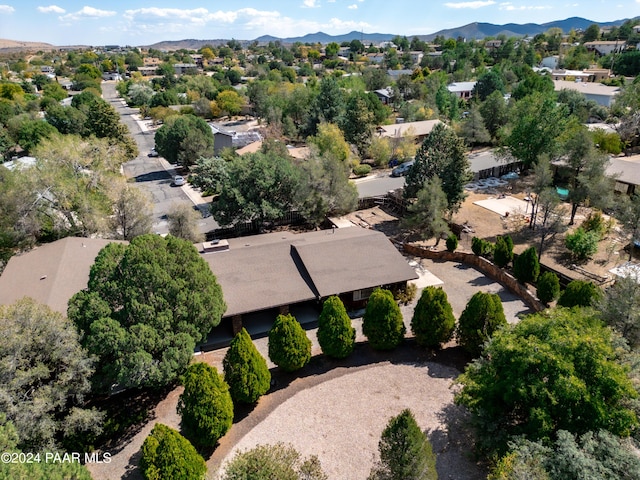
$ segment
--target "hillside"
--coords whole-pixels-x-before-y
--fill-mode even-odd
[[[35,42],[17,41],[6,39],[0,39],[0,51],[7,52],[15,51],[32,50],[54,50],[60,48],[55,46],[48,43],[39,42]]]

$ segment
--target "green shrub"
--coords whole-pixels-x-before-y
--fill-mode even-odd
[[[177,410],[181,417],[185,434],[195,444],[199,446],[214,446],[217,442],[231,427],[233,420],[233,404],[228,385],[214,367],[200,362],[189,366],[183,378],[184,390],[179,399]]]
[[[150,480],[176,479],[185,480],[202,480],[206,472],[206,465],[203,459],[192,445],[178,432],[158,422],[142,445],[142,454],[140,462],[140,468],[145,479]]]
[[[586,232],[597,232],[599,239],[604,238],[609,231],[612,226],[610,222],[605,220],[601,212],[597,210],[592,210],[584,221],[581,226]]]
[[[353,168],[353,172],[356,176],[360,177],[368,175],[371,172],[372,168],[370,165],[366,164],[358,164]]]
[[[437,348],[451,339],[455,329],[455,319],[452,308],[449,302],[445,291],[441,288],[430,286],[423,289],[422,294],[415,308],[411,322],[411,328],[417,343],[421,346],[433,348]]]
[[[452,252],[453,252],[457,249],[459,241],[458,242],[458,237],[454,234],[450,234],[446,239],[446,247],[447,251]]]
[[[380,350],[389,350],[394,348],[400,344],[403,339],[406,330],[400,309],[393,297],[392,293],[388,290],[378,288],[373,291],[368,301],[363,319],[362,329],[372,348]]]
[[[568,284],[566,288],[562,293],[557,303],[560,306],[570,308],[575,306],[584,307],[591,306],[595,301],[600,299],[602,292],[598,287],[591,282],[580,280],[574,280]]]
[[[469,301],[460,317],[456,334],[460,346],[473,355],[479,355],[482,351],[485,342],[489,340],[495,331],[499,328],[507,324],[500,298],[497,294],[493,294],[482,292],[476,292]]]
[[[418,425],[411,411],[405,408],[398,416],[391,418],[381,436],[379,443],[380,460],[372,470],[368,480],[437,480],[438,476],[436,468],[436,458],[428,438]]]
[[[303,367],[310,361],[311,355],[311,342],[298,321],[290,314],[285,315],[279,314],[269,332],[268,337],[268,350],[269,358],[277,365],[285,371],[290,372],[297,370]]]
[[[325,355],[335,358],[344,358],[351,354],[354,348],[356,331],[351,325],[351,320],[347,313],[343,303],[337,296],[331,296],[324,302],[322,310],[318,320],[317,336],[321,349]]]
[[[581,226],[571,234],[567,234],[565,238],[565,244],[572,254],[573,257],[578,260],[586,260],[593,256],[597,251],[600,238],[599,234],[595,231],[585,231]]]
[[[251,404],[255,402],[270,389],[271,375],[265,360],[256,348],[245,328],[243,328],[232,341],[223,361],[223,365],[225,380],[229,386],[229,391],[234,402]]]
[[[316,455],[304,460],[293,446],[282,443],[272,445],[258,445],[253,449],[236,453],[225,469],[225,473],[221,480],[327,480],[327,476],[323,471]]]
[[[509,235],[504,236],[499,236],[497,237],[493,253],[494,262],[498,267],[503,268],[507,266],[513,259],[513,243]]]
[[[513,263],[513,274],[520,283],[535,282],[539,276],[540,268],[538,257],[535,247],[529,247],[516,258]]]
[[[493,245],[492,243],[478,237],[472,237],[472,250],[475,255],[480,256],[489,256],[493,251]]]
[[[537,285],[537,295],[539,300],[546,305],[558,298],[560,294],[560,285],[559,280],[556,274],[552,272],[545,272],[538,278]]]

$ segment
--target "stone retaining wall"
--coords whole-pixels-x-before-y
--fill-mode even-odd
[[[457,262],[469,265],[480,271],[493,280],[498,282],[523,300],[525,304],[535,312],[538,312],[546,308],[537,298],[537,297],[524,286],[517,281],[514,277],[504,270],[498,267],[486,259],[477,255],[460,252],[436,251],[415,245],[403,243],[399,245],[405,253],[422,258],[426,258],[434,260]]]

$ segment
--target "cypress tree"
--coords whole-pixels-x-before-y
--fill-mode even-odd
[[[558,298],[560,293],[560,284],[557,275],[552,272],[546,272],[539,276],[537,283],[537,295],[539,300],[547,306],[552,301]]]
[[[217,372],[216,368],[201,362],[190,365],[183,378],[184,391],[180,396],[177,409],[182,418],[183,427],[187,436],[198,446],[214,446],[217,442],[231,427],[233,419],[233,404],[228,386],[221,375]]]
[[[303,367],[310,361],[311,355],[311,343],[304,330],[296,319],[291,314],[285,315],[278,315],[268,335],[268,351],[270,359],[277,365],[285,371],[290,372],[297,370]]]
[[[483,348],[484,343],[488,340],[499,327],[507,324],[503,309],[502,303],[498,295],[482,292],[476,292],[469,301],[460,317],[458,326],[457,335],[459,344],[468,352],[474,355],[479,355]]]
[[[319,317],[318,324],[317,335],[318,341],[322,350],[325,355],[336,358],[344,358],[351,354],[354,348],[356,331],[351,325],[351,320],[348,315],[342,301],[336,296],[331,296],[324,302],[322,311]]]
[[[406,330],[400,309],[390,291],[378,288],[373,291],[368,301],[363,319],[362,329],[372,348],[380,350],[389,350],[394,348],[400,344],[403,339]]]
[[[433,348],[438,348],[444,343],[451,339],[455,328],[455,318],[447,296],[443,289],[430,286],[424,288],[421,296],[416,305],[411,322],[411,329],[416,338],[418,345]]]
[[[567,286],[558,299],[557,305],[569,308],[576,306],[583,307],[591,306],[593,302],[601,297],[602,293],[596,285],[589,281],[577,280],[572,280]]]
[[[270,387],[271,375],[265,360],[256,348],[245,328],[243,328],[232,341],[223,361],[223,367],[225,380],[229,386],[229,391],[234,402],[251,404],[257,401]]]
[[[498,267],[503,268],[507,266],[513,259],[513,243],[510,237],[507,235],[505,236],[498,236],[496,240],[493,256],[494,262]]]
[[[157,423],[143,443],[140,465],[144,478],[148,480],[170,479],[193,480],[201,480],[206,474],[206,465],[203,458],[199,455],[193,445],[177,431],[165,425]]]
[[[516,258],[513,263],[513,274],[520,283],[535,282],[539,276],[540,268],[538,257],[535,247],[529,247]]]
[[[391,418],[381,436],[379,444],[380,461],[374,468],[369,476],[369,480],[436,480],[438,477],[436,469],[436,458],[431,445],[427,437],[420,429],[411,411],[405,408],[398,416]]]

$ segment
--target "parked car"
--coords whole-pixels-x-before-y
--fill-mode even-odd
[[[176,175],[173,180],[173,185],[176,186],[181,186],[185,185],[186,181],[183,176],[177,175]]]
[[[410,161],[401,164],[392,170],[391,175],[393,177],[406,176],[409,171],[413,165],[415,161]]]
[[[154,147],[148,154],[148,157],[158,157],[159,155],[157,151],[156,151]]]

